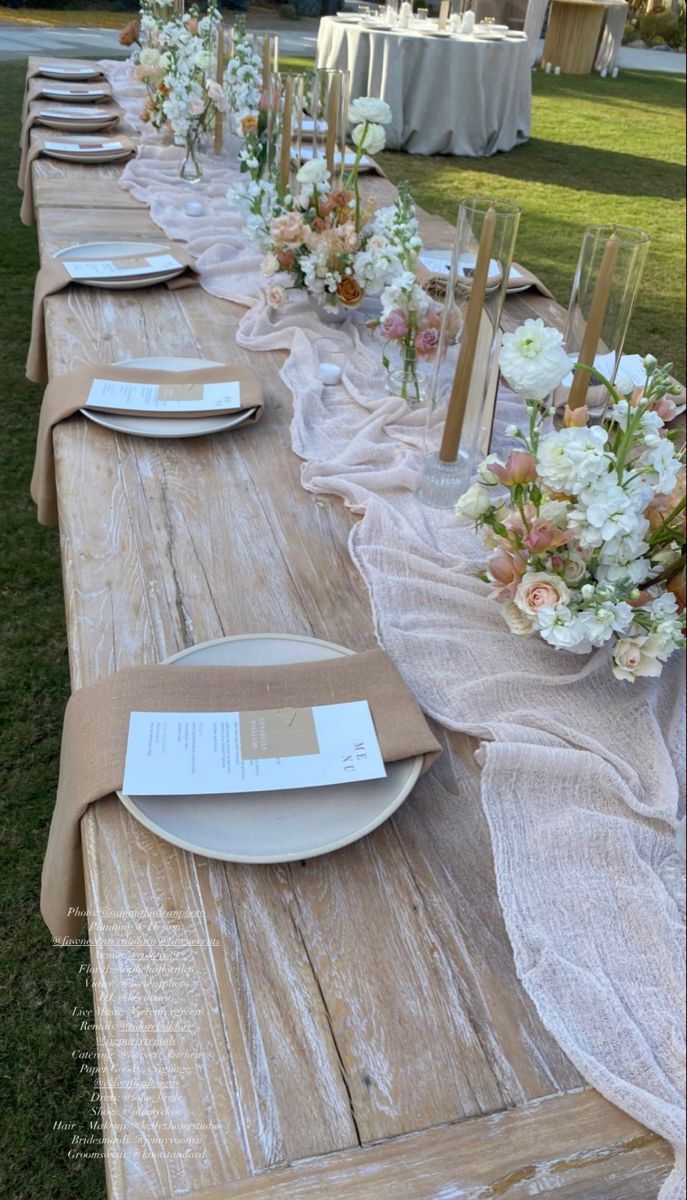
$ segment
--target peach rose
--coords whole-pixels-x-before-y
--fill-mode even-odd
[[[337,285],[336,293],[340,302],[345,307],[354,308],[360,303],[363,297],[363,291],[355,280],[349,277],[344,277]]]
[[[247,115],[241,119],[241,129],[243,137],[245,138],[252,133],[257,133],[258,129],[258,118],[254,115]]]
[[[511,554],[500,548],[495,555],[490,559],[487,565],[487,572],[492,582],[498,585],[491,594],[492,597],[500,595],[513,596],[525,571],[525,563],[519,556]]]
[[[502,484],[509,487],[534,481],[536,477],[536,464],[532,454],[523,450],[512,450],[508,457],[505,466],[494,464],[491,468],[492,472]]]
[[[572,534],[558,528],[551,522],[537,517],[531,524],[523,540],[526,547],[534,554],[541,554],[565,544],[570,540]]]
[[[137,19],[133,19],[126,25],[120,34],[119,41],[123,46],[130,46],[137,42],[139,37],[139,23]]]
[[[290,245],[297,245],[304,241],[304,223],[301,214],[293,211],[272,219],[270,226],[270,234],[275,242]]]
[[[514,601],[520,611],[530,616],[535,616],[539,609],[546,607],[555,607],[560,604],[564,604],[569,599],[569,589],[563,580],[556,576],[543,572],[526,572],[521,581],[514,596]]]

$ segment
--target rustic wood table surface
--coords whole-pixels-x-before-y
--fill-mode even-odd
[[[108,1195],[114,1200],[456,1200],[555,1196],[557,1200],[650,1200],[670,1167],[666,1144],[590,1090],[543,1027],[518,980],[497,899],[488,831],[480,803],[472,743],[442,731],[445,753],[391,820],[370,836],[334,854],[294,864],[253,867],[203,859],[161,841],[133,819],[114,797],[92,806],[82,822],[95,996]],[[117,435],[76,416],[55,429],[61,544],[72,685],[81,688],[125,666],[158,662],[184,646],[232,634],[272,632],[311,635],[361,650],[375,645],[368,595],[346,551],[351,517],[337,500],[316,499],[302,489],[289,438],[290,397],[277,373],[283,354],[253,354],[235,346],[234,331],[243,310],[195,288],[174,293],[162,288],[120,292],[73,287],[46,302],[50,376],[92,363],[166,354],[248,362],[264,381],[266,412],[260,425],[203,439],[163,441]],[[34,177],[41,259],[78,240],[161,236],[144,209],[119,188],[113,167],[80,167],[37,159]],[[530,292],[507,302],[506,323],[512,327],[529,314],[560,322],[560,308]],[[423,218],[428,245],[450,245],[452,230],[437,218]]]

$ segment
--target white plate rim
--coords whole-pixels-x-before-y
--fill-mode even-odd
[[[164,830],[137,807],[131,797],[121,791],[117,791],[117,796],[134,818],[160,838],[186,851],[216,860],[263,865],[300,861],[334,852],[363,838],[380,826],[400,807],[414,787],[421,773],[423,755],[399,761],[413,763],[408,778],[392,801],[375,817],[349,836],[339,838],[316,849],[303,852],[291,852],[285,855],[249,855],[236,853],[226,854],[196,845]],[[334,655],[324,657],[349,656],[356,652],[347,647],[305,635],[281,634],[259,634],[232,635],[207,641],[185,649],[163,660],[163,665],[169,665],[192,656],[194,652],[230,642],[263,641],[272,640],[306,642],[335,651]]]
[[[111,431],[129,436],[168,440],[206,436],[239,427],[247,421],[255,411],[254,408],[243,410],[241,416],[232,417],[226,414],[214,417],[180,418],[138,417],[132,415],[99,413],[85,408],[78,411],[96,424]],[[186,369],[188,363],[195,363],[197,369],[222,365],[215,360],[199,359],[188,359],[181,356],[149,356],[145,358],[121,360],[113,365],[137,367],[141,369],[161,370],[159,363],[165,360],[178,362],[180,371]],[[157,427],[126,428],[124,422],[142,423],[155,422]],[[206,422],[205,426],[199,427],[202,422]],[[190,431],[188,425],[195,426]]]
[[[79,243],[63,248],[52,257],[61,261],[70,261],[68,256],[70,251],[79,250],[91,251],[94,257],[98,255],[112,258],[123,257],[129,254],[150,254],[156,251],[170,252],[170,246],[153,243],[119,241]],[[139,289],[172,279],[182,274],[186,268],[182,266],[178,269],[172,269],[142,276],[134,275],[121,279],[81,279],[75,282],[83,286],[98,288],[125,290]],[[126,247],[121,255],[113,254],[111,248],[119,246]],[[89,254],[82,257],[72,259],[72,261],[88,261]]]
[[[37,76],[44,78],[50,78],[74,82],[83,79],[103,78],[103,72],[95,67],[80,67],[74,66],[64,68],[48,64],[40,67],[37,72]]]

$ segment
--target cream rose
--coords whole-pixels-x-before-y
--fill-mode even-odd
[[[287,297],[285,289],[280,284],[269,284],[265,289],[265,298],[268,304],[273,308],[280,308],[285,302]]]
[[[513,600],[508,600],[501,605],[501,613],[510,631],[519,636],[528,636],[534,633],[535,629],[535,624],[533,618],[520,610]]]
[[[514,597],[514,602],[521,611],[530,616],[535,616],[539,609],[546,607],[555,607],[560,604],[565,604],[569,597],[569,590],[564,581],[557,576],[551,575],[545,572],[526,572],[519,585]]]
[[[656,656],[664,649],[664,641],[658,635],[648,635],[639,637],[618,639],[613,652],[614,665],[612,669],[615,677],[621,680],[633,682],[638,677],[658,677],[662,671],[662,664]]]
[[[489,490],[479,483],[475,483],[460,497],[455,507],[456,514],[466,520],[476,521],[486,513],[491,506],[491,496]]]
[[[264,275],[269,277],[277,273],[280,269],[280,263],[276,256],[272,253],[268,252],[261,261],[261,270]]]

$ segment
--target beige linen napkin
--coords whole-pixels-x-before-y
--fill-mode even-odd
[[[33,306],[31,334],[31,340],[27,357],[26,372],[27,378],[33,382],[44,382],[48,379],[44,316],[44,302],[46,298],[62,290],[70,284],[78,285],[79,281],[73,280],[70,276],[61,260],[50,258],[42,265],[36,277]],[[161,241],[162,252],[170,253],[186,268],[183,273],[167,281],[164,286],[171,290],[176,290],[198,284],[199,276],[186,252],[176,245],[165,246]],[[105,282],[98,286],[107,286]]]
[[[44,153],[44,141],[35,140],[30,147],[25,159],[23,184],[24,192],[20,213],[20,219],[24,225],[31,226],[36,225],[33,198],[33,186],[32,165],[36,158]],[[122,144],[121,157],[113,161],[122,163],[126,161],[124,151],[128,151],[129,156],[135,152],[136,148],[132,139],[124,135],[103,133],[92,135],[85,134],[77,135],[63,135],[56,131],[46,140],[72,142],[75,148],[86,144],[94,137],[104,142],[116,140]],[[94,161],[90,156],[84,155],[82,161],[84,165]],[[68,160],[58,160],[63,163]]]
[[[50,382],[44,394],[40,414],[35,459],[31,485],[31,495],[38,508],[37,517],[40,524],[52,524],[58,521],[58,510],[54,466],[52,431],[57,423],[68,418],[85,406],[93,379],[117,380],[123,382],[166,385],[178,385],[191,381],[197,385],[238,380],[240,385],[242,408],[257,410],[244,424],[254,424],[261,418],[263,404],[262,389],[259,379],[247,366],[225,364],[214,367],[206,367],[187,372],[153,371],[109,365],[99,365],[81,369],[58,376]]]
[[[191,667],[176,665],[129,668],[74,693],[67,704],[63,733],[58,790],[43,869],[41,911],[54,938],[74,938],[83,926],[83,917],[69,910],[84,908],[85,895],[79,822],[90,804],[122,788],[130,711],[244,711],[329,704],[365,700],[369,702],[384,762],[392,762],[423,754],[425,770],[441,750],[411,692],[385,653],[379,649],[339,658],[298,664],[263,667]]]
[[[31,131],[34,125],[41,123],[40,112],[52,110],[57,118],[60,114],[60,106],[49,100],[33,99],[29,104],[22,126],[20,141],[21,155],[17,184],[20,190],[24,191]],[[113,120],[113,124],[104,132],[110,132],[117,128],[119,121],[114,122],[114,118],[122,118],[123,114],[122,110],[113,100],[92,105],[82,104],[85,118],[93,108],[104,110]],[[53,136],[58,138],[61,133],[79,132],[87,136],[89,132],[101,134],[102,130],[88,130],[71,128],[62,130],[50,130]],[[75,119],[73,125],[79,124]]]
[[[443,300],[446,294],[447,274],[434,273],[418,260],[415,271],[418,281],[424,289],[437,300]],[[508,292],[527,287],[539,291],[543,296],[554,299],[552,294],[534,274],[519,264],[512,262],[512,268],[518,272],[521,278],[509,279]],[[494,285],[499,281],[494,280]]]

